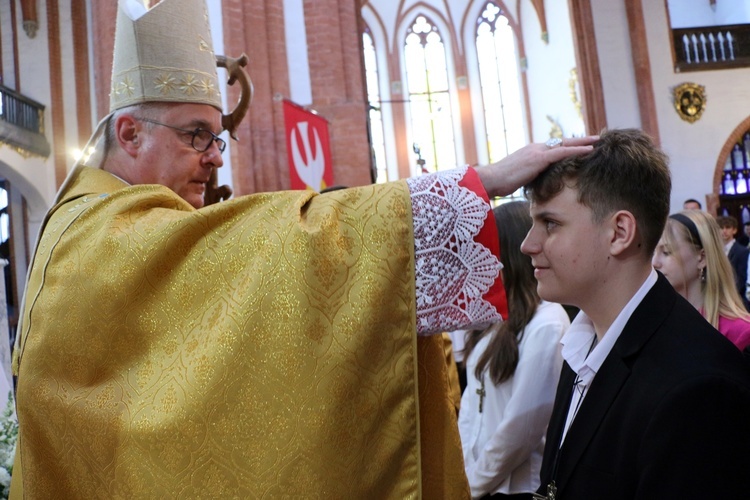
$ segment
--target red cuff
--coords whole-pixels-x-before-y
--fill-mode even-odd
[[[494,215],[489,204],[489,197],[474,168],[468,168],[466,174],[458,183],[462,187],[469,189],[484,200],[488,205],[489,209],[484,224],[475,238],[474,241],[482,245],[492,252],[499,260],[500,254],[499,236]],[[483,295],[483,299],[491,303],[506,321],[508,317],[508,311],[507,300],[501,273],[499,273],[497,278],[488,291]]]

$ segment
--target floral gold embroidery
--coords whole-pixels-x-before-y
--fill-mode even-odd
[[[187,95],[192,95],[198,90],[199,83],[193,75],[186,75],[180,83],[179,87],[181,91]]]
[[[211,45],[205,41],[202,37],[199,37],[200,41],[199,42],[199,49],[204,52],[212,52]]]
[[[201,91],[205,94],[207,95],[211,95],[215,92],[215,88],[213,82],[209,79],[202,79],[198,86]]]
[[[175,91],[176,83],[176,79],[170,74],[166,73],[162,73],[154,79],[154,84],[157,90],[163,95],[167,95]]]
[[[117,85],[113,87],[115,94],[120,95],[127,94],[128,97],[132,97],[134,93],[135,87],[134,83],[130,77],[131,76],[127,76],[117,84]]]

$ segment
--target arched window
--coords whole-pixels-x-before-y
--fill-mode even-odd
[[[421,166],[424,173],[455,168],[457,163],[455,142],[453,131],[452,114],[449,91],[445,47],[436,26],[421,14],[408,29],[405,41],[404,56],[409,96],[408,95],[414,151],[423,162]]]
[[[719,186],[719,197],[720,205],[717,214],[734,216],[739,221],[739,231],[743,232],[745,223],[750,223],[750,130],[748,130],[733,142],[724,166],[722,180]]]
[[[385,152],[383,122],[381,108],[382,103],[379,86],[376,56],[375,48],[369,27],[366,26],[363,35],[363,46],[365,73],[369,110],[368,114],[369,122],[369,129],[373,159],[376,171],[376,183],[388,182]]]
[[[9,342],[10,347],[14,345],[16,329],[18,318],[18,300],[13,273],[15,266],[14,252],[11,247],[13,234],[10,213],[12,209],[9,197],[10,184],[5,178],[0,178],[0,279],[4,280],[1,286],[0,297],[4,297],[7,315],[0,316],[0,325],[8,328],[7,332],[0,329],[0,341]],[[24,210],[22,198],[21,205],[15,208]]]
[[[477,19],[476,38],[476,45],[481,85],[486,135],[489,162],[494,162],[525,145],[525,136],[521,88],[519,76],[519,60],[514,34],[501,8],[492,1],[488,1]]]

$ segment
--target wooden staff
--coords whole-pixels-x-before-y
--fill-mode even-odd
[[[238,140],[236,130],[249,109],[253,94],[252,82],[243,68],[248,64],[248,56],[244,53],[238,58],[234,58],[217,55],[217,67],[225,67],[229,75],[228,85],[232,85],[236,82],[240,83],[241,90],[239,100],[234,110],[228,114],[222,114],[222,126],[224,130],[228,130],[231,138]],[[213,168],[204,196],[204,207],[230,198],[233,190],[227,185],[218,186],[218,178],[217,169]]]

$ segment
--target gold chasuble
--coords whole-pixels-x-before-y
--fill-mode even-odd
[[[415,268],[409,188],[403,182],[332,192],[320,197],[312,192],[284,192],[241,197],[196,210],[167,188],[154,185],[129,186],[103,170],[83,168],[67,187],[46,221],[29,277],[17,359],[20,435],[12,495],[21,498],[329,498],[469,498],[455,416],[449,397],[441,336],[417,338],[415,330]]]

